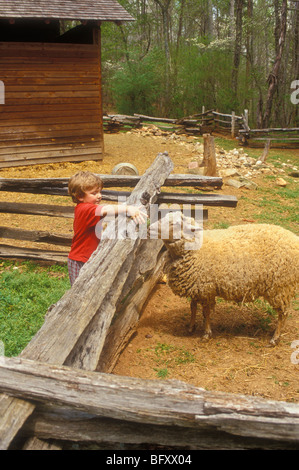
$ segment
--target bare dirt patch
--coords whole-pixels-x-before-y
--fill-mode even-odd
[[[197,319],[197,328],[194,334],[188,334],[188,326],[190,318],[190,308],[188,300],[179,298],[173,294],[167,285],[160,284],[144,311],[135,335],[124,351],[114,369],[115,374],[151,379],[164,378],[181,380],[206,389],[261,396],[270,399],[298,402],[299,395],[298,365],[291,363],[291,355],[294,350],[290,346],[292,341],[299,338],[299,330],[298,312],[291,311],[279,345],[273,348],[267,346],[275,326],[276,318],[269,316],[263,305],[250,304],[241,306],[224,301],[217,304],[216,314],[212,319],[213,338],[208,341],[202,340],[203,330],[202,316],[199,308]]]
[[[175,296],[166,284],[159,284],[143,313],[135,334],[117,362],[113,373],[118,374],[151,379],[178,379],[206,389],[261,396],[270,399],[299,402],[298,364],[293,361],[295,349],[291,347],[293,342],[299,339],[299,326],[298,303],[294,302],[279,345],[274,348],[268,348],[268,342],[275,327],[276,319],[263,303],[248,304],[239,306],[233,303],[218,301],[216,315],[212,318],[213,338],[206,343],[201,339],[203,330],[201,314],[199,309],[196,330],[191,336],[188,332],[188,325],[190,317],[189,301]],[[144,137],[133,134],[105,135],[105,158],[103,162],[90,162],[41,165],[0,170],[0,177],[9,178],[48,177],[68,177],[80,170],[88,169],[97,173],[110,173],[115,165],[122,162],[133,163],[141,174],[149,167],[159,152],[168,151],[175,165],[174,173],[185,173],[191,160],[198,156],[192,143],[193,139],[174,141],[161,137]],[[237,208],[210,208],[207,226],[211,227],[220,221],[230,224],[252,223],[253,201],[247,199],[248,190],[243,188],[238,189],[224,185],[219,194],[237,195],[239,202]],[[61,233],[72,233],[72,220],[42,217],[6,215],[1,214],[1,225],[32,229],[41,229]],[[73,205],[69,198],[12,193],[1,193],[2,200],[20,202],[34,202]],[[262,185],[272,184],[262,176],[254,178],[256,183]],[[12,243],[6,239],[4,243]]]

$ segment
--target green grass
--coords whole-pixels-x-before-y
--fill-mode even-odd
[[[191,363],[195,361],[194,355],[184,348],[180,348],[164,343],[157,343],[154,351],[156,358],[157,368],[154,368],[159,378],[166,378],[169,374],[169,368],[173,368],[178,365]]]
[[[43,324],[44,318],[48,308],[59,300],[70,286],[66,266],[60,266],[42,267],[34,263],[28,262],[18,263],[6,262],[0,262],[0,341],[3,343],[5,356],[15,356],[19,354],[30,341]]]
[[[291,178],[284,178],[288,183],[288,187],[282,188],[275,185],[275,184],[263,187],[260,187],[256,190],[254,198],[246,197],[241,199],[248,201],[258,209],[252,211],[251,217],[261,223],[266,223],[279,225],[296,233],[298,233],[299,220],[299,184],[294,182]],[[270,181],[274,179],[268,175],[266,178]]]

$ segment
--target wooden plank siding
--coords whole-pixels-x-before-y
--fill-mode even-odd
[[[5,104],[0,106],[0,167],[4,167],[66,161],[101,160],[103,151],[103,136],[101,98],[101,76],[99,31],[93,44],[33,43],[10,43],[0,42],[0,79],[5,83]]]

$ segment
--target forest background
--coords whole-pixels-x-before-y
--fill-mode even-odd
[[[247,108],[249,112],[249,125],[253,128],[282,127],[299,127],[298,111],[299,91],[299,0],[118,0],[136,20],[119,25],[111,23],[102,23],[102,44],[104,112],[116,112],[124,114],[140,113],[152,116],[177,118],[201,113],[203,105],[207,111],[213,109],[223,113],[235,112],[240,116]]]

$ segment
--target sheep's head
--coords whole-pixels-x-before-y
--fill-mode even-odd
[[[167,248],[172,249],[176,248],[176,250],[196,250],[200,249],[202,242],[202,226],[192,218],[185,216],[181,211],[177,211],[173,212],[170,212],[160,220],[156,221],[149,226],[149,235],[151,239],[161,239],[165,244]]]

